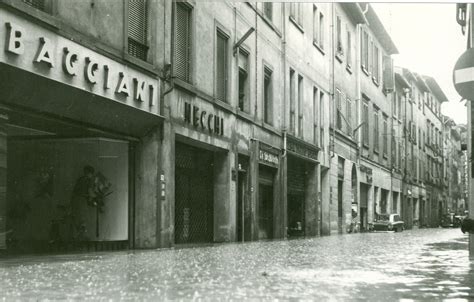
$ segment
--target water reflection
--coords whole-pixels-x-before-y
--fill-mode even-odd
[[[474,263],[468,262],[467,239],[459,230],[445,229],[408,231],[401,233],[378,233],[356,234],[309,239],[222,245],[196,248],[64,256],[22,258],[0,261],[0,297],[27,299],[31,298],[68,299],[80,298],[93,299],[109,298],[150,299],[196,299],[200,298],[233,299],[251,298],[258,299],[297,299],[338,300],[359,299],[363,300],[398,299],[474,299]]]

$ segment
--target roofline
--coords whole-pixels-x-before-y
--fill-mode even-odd
[[[340,3],[341,7],[347,14],[355,23],[356,24],[368,24],[368,22],[362,10],[358,4],[354,2],[346,2],[344,3]]]
[[[449,100],[437,82],[433,77],[427,76],[423,76],[423,77],[430,88],[430,89],[434,95],[435,94],[441,103],[445,102],[449,102]]]
[[[358,3],[360,8],[364,13],[367,9],[365,16],[368,22],[367,24],[377,38],[381,45],[382,45],[389,55],[398,54],[399,52],[391,37],[386,30],[372,6],[368,3]],[[363,9],[362,6],[366,6]]]

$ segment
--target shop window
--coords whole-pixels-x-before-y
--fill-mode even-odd
[[[191,13],[192,11],[190,7],[184,3],[176,2],[175,5],[175,23],[174,46],[174,76],[186,82],[190,82],[191,58]]]
[[[128,53],[132,56],[144,61],[146,61],[149,48],[147,44],[148,24],[148,17],[147,0],[128,0]]]
[[[249,99],[249,87],[248,82],[249,68],[248,64],[249,62],[248,58],[250,54],[245,50],[241,48],[239,51],[238,63],[239,67],[238,90],[239,95],[238,96],[239,101],[238,105],[240,110],[245,112],[249,112],[250,108]]]
[[[263,99],[264,121],[266,123],[270,125],[273,125],[273,94],[272,71],[268,67],[264,67],[264,80]]]
[[[228,57],[227,53],[228,49],[228,36],[219,29],[217,29],[216,34],[216,72],[215,76],[216,98],[221,101],[227,101],[227,77],[228,69],[227,65]]]

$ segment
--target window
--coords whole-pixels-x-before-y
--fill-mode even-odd
[[[128,53],[133,56],[141,60],[146,61],[147,59],[148,48],[147,43],[148,21],[147,1],[145,0],[128,0]]]
[[[313,90],[313,141],[316,146],[318,143],[318,106],[318,99],[319,93],[318,88],[314,87]]]
[[[400,95],[399,94],[397,98],[398,108],[398,117],[401,118],[402,116],[402,96]]]
[[[369,69],[369,73],[373,74],[373,62],[374,52],[373,54],[374,46],[372,39],[370,42],[370,46],[368,52],[369,52],[368,57],[369,66],[368,67]]]
[[[298,133],[299,137],[303,137],[303,116],[304,92],[303,81],[303,77],[299,75],[298,78]]]
[[[248,80],[249,68],[248,64],[249,62],[248,57],[249,55],[247,51],[241,48],[239,49],[238,64],[239,70],[238,85],[238,101],[239,99],[238,106],[239,110],[246,112],[249,112],[250,108],[249,99],[248,93],[249,94]]]
[[[323,148],[324,146],[324,141],[325,121],[325,112],[324,101],[325,99],[324,92],[320,91],[319,94],[319,109],[320,115],[319,119],[320,129],[320,147]]]
[[[48,10],[46,0],[21,0],[28,5],[33,7],[39,10],[47,12],[46,11]]]
[[[319,44],[318,44],[321,49],[324,49],[324,16],[322,12],[320,12],[319,15]]]
[[[386,115],[384,113],[383,120],[383,153],[384,157],[387,157],[388,153],[388,119]]]
[[[338,89],[336,89],[336,95],[335,93],[336,101],[336,129],[341,130],[342,130],[342,94],[340,90]]]
[[[337,36],[336,41],[337,45],[336,46],[336,50],[337,54],[341,55],[344,53],[342,41],[342,23],[341,18],[342,17],[338,16],[336,18],[336,27],[337,33],[336,31]]]
[[[216,98],[221,101],[227,101],[227,76],[228,70],[227,66],[228,56],[227,54],[228,50],[228,37],[219,29],[217,29],[216,34],[216,71],[215,75],[216,91]]]
[[[296,125],[296,108],[295,110],[296,104],[295,99],[296,95],[295,82],[295,71],[292,69],[290,69],[290,120],[290,133],[294,134],[295,133]]]
[[[374,152],[378,152],[379,150],[379,115],[378,108],[377,110],[374,106]]]
[[[314,5],[313,8],[313,42],[318,45],[319,43],[319,15],[318,10],[316,5]]]
[[[351,31],[350,33],[348,26],[347,28],[347,66],[350,68],[352,65],[352,40]]]
[[[362,129],[362,141],[365,146],[368,146],[369,142],[369,113],[368,109],[369,105],[368,104],[368,99],[367,101],[364,97],[362,112],[362,120],[363,124]]]
[[[362,34],[361,43],[361,64],[363,69],[367,72],[368,72],[369,68],[369,63],[368,65],[369,59],[369,51],[368,53],[369,39],[368,34],[366,31],[362,31],[361,34]]]
[[[297,23],[300,26],[302,26],[302,12],[301,3],[297,3],[293,2],[291,3],[290,4],[290,19]]]
[[[348,97],[346,100],[346,117],[347,131],[347,135],[352,136],[352,102]]]
[[[271,21],[273,20],[273,3],[271,2],[264,2],[263,5],[263,12],[265,17]]]
[[[380,81],[380,75],[379,56],[379,51],[378,47],[374,44],[373,51],[373,70],[372,72],[374,81],[378,84]]]
[[[398,95],[396,94],[393,95],[392,108],[392,114],[395,118],[397,115],[397,99]]]
[[[190,82],[191,48],[191,11],[190,7],[183,3],[176,2],[176,19],[175,23],[174,48],[174,75],[178,78],[186,82]]]
[[[272,91],[272,72],[268,67],[264,67],[264,82],[263,89],[264,87],[263,96],[263,104],[264,118],[264,122],[271,125],[273,124],[273,111],[272,96],[273,98]]]

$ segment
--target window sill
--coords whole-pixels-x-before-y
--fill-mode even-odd
[[[289,20],[294,24],[301,33],[304,33],[304,30],[302,26],[297,22],[293,16],[289,16]]]
[[[377,155],[379,154],[379,150],[377,149],[375,149],[373,150],[374,154],[378,154]]]
[[[347,64],[346,67],[346,71],[350,74],[352,74],[353,73],[352,68],[350,64]]]
[[[339,62],[340,63],[344,62],[343,61],[343,54],[339,52],[335,55],[336,58]]]
[[[313,44],[318,50],[322,55],[325,55],[325,52],[322,46],[320,46],[317,42],[313,40]]]
[[[254,123],[254,118],[248,113],[239,109],[237,109],[237,116],[240,118],[252,123]]]
[[[372,77],[372,81],[378,88],[380,85],[380,84],[378,80],[374,77]]]
[[[362,66],[361,64],[361,68],[364,74],[366,74],[366,76],[370,76],[369,72],[368,71],[363,64]]]
[[[124,60],[134,65],[151,72],[156,75],[157,74],[158,74],[157,70],[155,70],[154,65],[150,63],[137,58],[127,53],[124,53]]]
[[[261,124],[262,128],[263,128],[279,136],[281,136],[280,130],[279,132],[273,125],[272,125],[265,122],[262,122]]]
[[[52,27],[55,29],[59,29],[60,22],[58,18],[54,16],[55,12],[54,11],[48,12],[37,9],[21,1],[15,0],[2,0],[1,2],[7,5],[24,13],[29,17],[32,17],[39,20],[47,25]]]
[[[368,143],[364,142],[363,142],[362,146],[366,149],[369,149],[369,147]]]
[[[388,158],[388,155],[385,153],[383,153],[383,158],[386,159]]]

